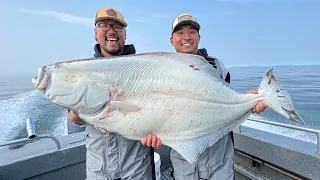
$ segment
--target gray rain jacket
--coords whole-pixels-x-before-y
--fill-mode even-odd
[[[86,168],[87,180],[112,180],[116,179],[129,180],[150,180],[155,179],[154,166],[154,148],[142,145],[140,141],[130,140],[114,133],[109,132],[108,135],[104,135],[100,130],[90,124],[86,124],[86,146],[87,150],[86,157]],[[135,54],[135,47],[132,45],[125,45],[124,51],[120,54],[123,55]],[[93,57],[103,57],[100,51],[100,47],[97,43],[94,48],[95,53]]]
[[[204,152],[199,158],[198,163],[191,164],[179,154],[179,153],[172,149],[170,153],[170,157],[173,165],[174,173],[175,180],[197,180],[201,179],[212,180],[227,180],[234,179],[234,162],[233,164],[234,152],[233,135],[232,132],[223,137],[211,147],[207,148]],[[206,49],[199,49],[198,54],[202,56],[207,59],[210,64],[217,69],[220,75],[226,82],[230,83],[230,74],[226,67],[224,66],[222,62],[215,58],[208,56]]]

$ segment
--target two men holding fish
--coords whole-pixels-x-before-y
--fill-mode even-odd
[[[87,123],[86,127],[87,169],[87,179],[155,179],[154,173],[153,150],[150,146],[157,148],[161,148],[161,139],[155,134],[149,134],[140,141],[134,140],[130,140],[113,132],[109,132],[102,128],[99,128]],[[234,175],[233,170],[233,148],[232,132],[223,137],[210,147],[206,149],[198,159],[196,163],[190,163],[182,156],[177,151],[173,150],[170,154],[174,169],[174,175],[176,180],[185,179],[233,179]],[[124,55],[135,54],[135,49],[134,45],[125,45],[127,23],[120,12],[112,8],[102,8],[97,11],[95,22],[95,36],[98,43],[94,47],[95,57],[106,57]],[[172,34],[170,41],[176,52],[199,55],[204,57],[217,71],[222,79],[230,84],[230,74],[221,61],[215,58],[208,56],[206,49],[198,49],[198,45],[200,41],[200,26],[196,19],[192,16],[187,14],[182,14],[173,21],[172,28]],[[78,124],[84,123],[75,112],[69,111],[69,119]],[[267,106],[262,103],[258,103],[252,111],[260,114]],[[256,90],[246,92],[256,94]]]
[[[200,26],[192,16],[184,14],[173,21],[171,43],[176,49],[177,53],[163,52],[153,52],[133,55],[135,50],[133,45],[125,45],[126,33],[125,29],[127,25],[121,13],[112,8],[103,8],[98,10],[95,23],[95,35],[98,42],[95,46],[95,58],[60,62],[44,66],[38,69],[38,76],[32,79],[33,86],[40,90],[46,98],[58,105],[69,109],[69,118],[74,122],[87,124],[86,132],[87,162],[87,179],[154,179],[153,147],[158,147],[162,144],[172,148],[171,157],[173,163],[175,179],[233,179],[233,145],[230,133],[250,116],[252,112],[260,113],[268,106],[273,110],[290,120],[304,124],[303,120],[294,108],[290,96],[278,83],[271,69],[266,73],[258,87],[259,92],[252,90],[244,94],[230,87],[230,74],[219,60],[208,56],[205,49],[198,49],[200,38],[199,32]]]
[[[90,124],[86,124],[86,142],[87,153],[86,157],[87,175],[87,179],[103,178],[112,179],[126,179],[130,177],[132,179],[149,179],[154,178],[153,149],[147,146],[152,146],[159,149],[161,145],[161,141],[156,135],[148,134],[141,142],[127,139],[115,133],[105,131],[104,129],[97,128]],[[233,149],[232,134],[230,133],[222,138],[212,146],[207,149],[200,157],[197,163],[191,164],[186,160],[176,151],[172,150],[170,154],[174,169],[174,176],[176,180],[185,179],[213,179],[217,178],[228,179],[233,179]],[[94,47],[95,52],[94,57],[107,57],[111,56],[135,54],[135,49],[134,45],[125,45],[127,23],[120,12],[112,8],[102,8],[97,11],[95,22],[95,36],[98,43]],[[208,60],[214,67],[219,69],[223,79],[230,84],[230,74],[221,61],[212,57],[208,56],[206,49],[198,49],[200,38],[199,32],[200,26],[194,17],[184,14],[179,16],[173,21],[172,34],[170,41],[176,52],[195,54],[202,56]],[[69,115],[69,119],[78,124],[84,123],[76,114],[70,111]],[[258,104],[254,110],[258,113],[262,112],[265,108],[265,104]],[[249,93],[257,93],[254,91],[249,91]]]

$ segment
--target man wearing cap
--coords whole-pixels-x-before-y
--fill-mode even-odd
[[[153,155],[154,151],[152,147],[142,145],[140,141],[135,141],[127,139],[121,136],[103,129],[99,129],[89,124],[86,124],[86,146],[87,150],[86,157],[86,168],[87,180],[96,179],[104,179],[108,180],[123,179],[127,180],[132,179],[146,180],[155,179]],[[134,45],[125,45],[126,31],[127,24],[122,14],[114,8],[101,8],[96,13],[94,33],[97,43],[94,47],[94,57],[107,57],[121,55],[135,54],[135,49]],[[69,119],[77,124],[85,124],[76,114],[69,110]]]
[[[233,134],[231,133],[227,134],[211,147],[207,148],[201,156],[196,164],[191,164],[184,159],[179,153],[174,150],[171,151],[170,155],[174,169],[174,176],[176,180],[201,179],[208,179],[212,180],[221,179],[225,180],[234,179],[233,159],[234,153]],[[200,25],[192,15],[186,14],[181,14],[174,19],[172,25],[172,34],[170,38],[170,44],[175,47],[176,52],[194,54],[202,56],[217,70],[221,78],[230,84],[230,73],[221,61],[213,57],[208,56],[207,50],[205,48],[201,49],[197,49],[200,41],[199,29],[200,31]],[[253,110],[253,112],[260,113],[266,108],[265,104],[259,102]],[[248,93],[257,93],[255,89],[247,92]]]
[[[233,134],[230,132],[210,147],[206,149],[202,155],[199,158],[197,163],[191,164],[175,150],[171,149],[170,155],[173,166],[175,180],[196,180],[200,179],[215,180],[219,179],[224,180],[234,179],[234,170],[233,165],[234,151]],[[213,57],[208,56],[207,50],[205,48],[201,49],[197,49],[200,41],[199,29],[200,31],[200,25],[192,15],[186,14],[181,14],[173,20],[170,41],[171,45],[175,48],[176,52],[192,54],[203,56],[217,71],[221,78],[230,84],[230,73],[221,61]],[[161,142],[154,134],[148,136],[141,142],[145,145],[147,141],[154,147],[158,147]],[[262,112],[266,107],[266,105],[262,103],[258,103],[253,110],[253,112],[258,113]],[[256,89],[246,92],[249,93],[257,93]],[[157,139],[156,141],[152,140],[149,142],[151,136]]]

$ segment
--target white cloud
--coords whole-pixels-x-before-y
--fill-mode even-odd
[[[94,24],[94,19],[90,18],[76,16],[69,14],[66,13],[49,10],[45,10],[39,11],[24,9],[20,9],[21,11],[29,13],[42,15],[52,17],[57,19],[63,21],[70,23],[80,24],[88,26],[93,26]]]
[[[75,16],[71,14],[67,14],[67,13],[50,10],[34,10],[24,9],[20,9],[20,11],[28,13],[37,14],[52,17],[57,19],[63,21],[70,23],[80,24],[88,26],[93,26],[94,24],[94,19],[92,18],[83,17]],[[155,14],[153,15],[147,17],[149,18],[143,17],[145,18],[133,18],[133,21],[141,23],[148,23],[156,21],[158,19],[162,18],[166,18],[169,16],[166,14]]]

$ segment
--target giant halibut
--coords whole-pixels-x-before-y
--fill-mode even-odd
[[[37,77],[32,79],[34,87],[42,91],[47,98],[56,104],[72,110],[76,113],[85,121],[107,131],[117,133],[130,139],[140,140],[147,134],[151,133],[155,134],[161,139],[162,143],[174,149],[187,159],[191,163],[196,162],[198,157],[202,152],[247,119],[255,105],[260,101],[264,102],[267,106],[287,118],[299,123],[304,123],[294,108],[290,96],[280,85],[276,80],[271,69],[266,74],[258,88],[259,94],[246,94],[237,91],[219,77],[215,69],[201,56],[185,54],[164,52],[166,53],[150,53],[102,58],[94,58],[62,62],[46,66],[40,68]]]

